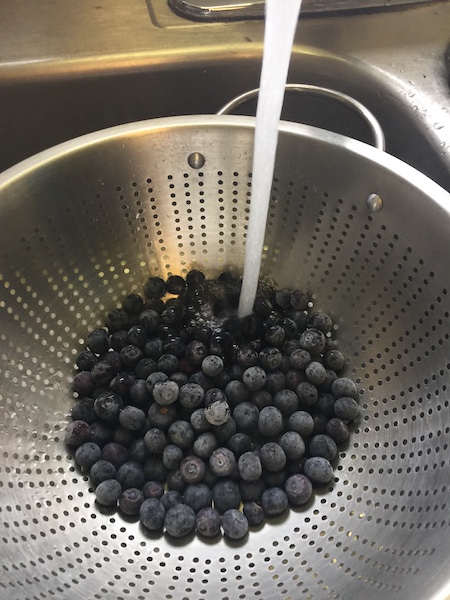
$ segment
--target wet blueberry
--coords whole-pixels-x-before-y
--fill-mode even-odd
[[[77,448],[90,440],[90,425],[86,422],[82,420],[77,420],[70,422],[66,429],[65,440],[66,444]]]
[[[96,354],[100,355],[106,353],[110,347],[110,337],[108,333],[105,329],[96,329],[89,333],[87,337],[87,345],[90,350]]]
[[[166,284],[162,278],[154,276],[149,278],[143,286],[143,290],[146,297],[150,299],[154,298],[158,299],[163,297],[166,293]]]
[[[121,397],[114,392],[108,392],[101,393],[94,402],[94,410],[99,418],[109,422],[116,421],[122,408],[123,404]]]

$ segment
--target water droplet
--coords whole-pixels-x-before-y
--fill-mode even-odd
[[[436,122],[433,126],[434,129],[436,130],[440,130],[444,128],[444,125],[437,123]]]

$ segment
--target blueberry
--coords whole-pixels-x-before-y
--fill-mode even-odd
[[[287,508],[288,506],[288,498],[284,490],[278,487],[272,487],[265,490],[262,495],[261,500],[261,504],[264,511],[268,517],[281,515]]]
[[[254,481],[249,481],[241,480],[239,483],[239,489],[242,501],[244,502],[260,502],[262,494],[266,488],[266,486],[263,479],[260,478]]]
[[[325,380],[327,376],[326,370],[322,363],[316,361],[312,361],[306,366],[305,371],[306,380],[316,386],[322,384]]]
[[[314,427],[313,434],[317,435],[318,434],[325,434],[326,432],[326,427],[328,420],[326,416],[321,413],[314,413],[313,415]]]
[[[211,489],[206,485],[202,483],[189,483],[183,493],[184,502],[189,506],[197,513],[202,509],[206,507],[211,507],[212,497]]]
[[[143,468],[141,464],[134,461],[127,461],[117,469],[117,473],[116,477],[119,482],[124,490],[133,487],[141,489],[145,481],[145,477]]]
[[[307,309],[309,301],[309,297],[308,292],[296,289],[290,292],[290,306],[295,310],[299,311],[303,311]]]
[[[308,327],[317,328],[325,334],[331,331],[333,326],[333,322],[331,318],[328,314],[321,311],[319,311],[312,314],[309,318],[308,323]]]
[[[284,288],[280,288],[275,290],[274,295],[274,301],[276,305],[286,311],[290,306],[290,291]]]
[[[95,365],[98,361],[97,357],[92,351],[88,350],[84,350],[77,356],[76,363],[77,367],[82,371],[90,371]]]
[[[144,485],[142,489],[142,494],[143,492],[144,499],[152,498],[161,499],[164,494],[164,484],[159,481],[147,481]]]
[[[332,417],[327,423],[326,428],[326,432],[337,444],[341,444],[347,440],[349,436],[349,431],[345,423],[340,419],[336,417]]]
[[[309,443],[309,452],[311,456],[319,456],[325,458],[331,462],[336,457],[337,453],[337,447],[335,442],[330,436],[323,434],[319,434],[312,437]]]
[[[195,432],[190,423],[181,420],[177,420],[170,425],[168,431],[169,439],[172,444],[178,445],[181,449],[186,449],[192,446],[195,438]]]
[[[149,452],[156,454],[161,454],[164,450],[167,445],[167,439],[165,434],[163,430],[155,427],[151,427],[145,434],[144,437],[144,441],[145,445]]]
[[[130,398],[133,403],[138,406],[145,406],[151,399],[150,393],[149,393],[144,379],[136,379],[131,386],[129,390],[129,394]]]
[[[113,367],[115,373],[122,371],[123,367],[120,352],[114,350],[110,350],[101,357],[101,360],[105,362]]]
[[[261,434],[269,437],[278,435],[283,429],[283,416],[279,409],[273,406],[268,406],[261,409],[259,413],[258,424],[258,429]]]
[[[174,423],[178,418],[178,412],[174,405],[164,406],[159,405],[158,403],[154,402],[150,407],[148,411],[148,417],[150,422],[152,426],[157,427],[166,431],[172,423]]]
[[[202,360],[201,367],[206,376],[210,377],[214,377],[220,374],[224,368],[224,364],[223,360],[220,356],[214,355],[208,355]]]
[[[278,348],[282,348],[285,342],[286,338],[286,333],[284,329],[281,325],[277,324],[273,324],[267,328],[264,334],[264,337],[267,343]]]
[[[166,284],[162,278],[154,276],[149,278],[143,286],[143,290],[146,297],[150,299],[156,298],[157,299],[162,298],[166,293]]]
[[[288,420],[288,429],[299,433],[303,437],[308,437],[313,432],[314,428],[314,422],[313,418],[309,412],[303,411],[297,411],[291,415]]]
[[[281,390],[286,388],[286,381],[285,374],[278,370],[270,371],[266,376],[266,382],[264,387],[272,396]]]
[[[96,413],[99,418],[109,422],[116,421],[122,408],[123,404],[121,397],[114,392],[107,391],[109,392],[104,392],[98,396],[94,403],[94,408]]]
[[[175,538],[180,538],[186,536],[194,530],[196,521],[196,517],[195,513],[191,507],[185,504],[180,503],[168,510],[165,516],[164,523],[167,533]]]
[[[239,457],[238,462],[239,473],[242,479],[246,481],[254,481],[260,478],[262,474],[262,466],[261,461],[259,457],[256,453],[249,451],[250,452],[245,452]]]
[[[127,329],[129,325],[129,317],[128,313],[123,310],[119,308],[115,308],[107,314],[106,321],[106,325],[110,333],[114,332]]]
[[[307,328],[299,337],[300,344],[303,349],[308,351],[312,355],[316,355],[320,354],[324,350],[326,343],[326,338],[324,334],[318,329],[314,328]]]
[[[355,399],[357,398],[358,393],[356,385],[351,379],[344,377],[338,378],[332,383],[331,389],[331,393],[337,398],[345,397],[349,397]]]
[[[330,350],[325,353],[324,358],[324,364],[326,368],[333,370],[337,372],[343,369],[345,362],[345,358],[343,354],[338,350],[334,349],[335,350]]]
[[[91,466],[90,471],[90,478],[93,484],[97,485],[103,481],[109,479],[116,479],[116,469],[113,464],[106,460],[100,459]]]
[[[304,470],[304,474],[314,483],[321,484],[325,484],[331,481],[333,477],[333,469],[330,463],[327,459],[322,457],[317,456],[309,458],[305,461]]]
[[[275,394],[273,398],[273,403],[276,408],[278,408],[281,413],[284,417],[288,417],[294,412],[298,410],[299,406],[299,398],[297,394],[293,391],[288,389],[282,389]]]
[[[169,379],[177,384],[178,388],[181,389],[181,387],[189,382],[189,379],[187,375],[180,371],[178,371],[170,375]]]
[[[197,367],[201,365],[203,360],[208,354],[208,349],[206,345],[203,341],[198,340],[194,340],[190,342],[186,348],[186,357],[189,362],[193,365]]]
[[[230,438],[227,442],[227,446],[234,454],[237,458],[241,456],[244,452],[248,452],[252,447],[252,440],[250,436],[242,432],[239,432],[230,437]]]
[[[119,422],[122,426],[131,431],[137,431],[141,429],[144,424],[146,417],[145,413],[140,409],[134,406],[128,405],[122,409],[119,415]]]
[[[123,513],[127,515],[132,516],[136,515],[140,513],[140,508],[144,501],[143,493],[139,489],[135,488],[130,488],[123,491],[119,498],[118,504],[120,509]]]
[[[244,371],[243,375],[242,380],[246,387],[251,391],[259,390],[263,388],[266,382],[266,372],[261,367],[257,366],[251,366]]]
[[[167,472],[166,480],[167,486],[169,490],[175,490],[182,493],[186,487],[186,483],[182,477],[181,472],[179,468]]]
[[[231,508],[224,512],[222,516],[222,528],[225,536],[233,540],[239,540],[245,537],[248,532],[249,526],[247,518],[244,513],[236,509]]]
[[[297,324],[295,320],[288,316],[284,316],[279,322],[285,333],[285,339],[289,340],[290,339],[295,339],[299,332]],[[284,349],[284,344],[283,347]]]
[[[143,309],[144,303],[142,297],[138,294],[133,293],[126,296],[122,303],[122,307],[124,311],[131,315],[140,313]]]
[[[69,423],[66,429],[65,438],[65,443],[76,448],[77,448],[90,440],[90,425],[86,422],[82,420],[76,420]]]
[[[178,371],[179,366],[179,362],[177,357],[173,354],[166,352],[160,356],[157,362],[157,370],[164,373],[169,376]]]
[[[261,296],[256,296],[253,308],[253,312],[264,319],[267,319],[272,313],[274,308],[272,303],[267,297]]]
[[[212,486],[212,495],[215,509],[222,513],[230,508],[239,508],[241,500],[238,483],[230,479],[226,478],[227,479],[220,479]]]
[[[265,513],[261,505],[255,502],[245,502],[243,506],[243,512],[247,519],[249,526],[254,527],[259,525],[263,522],[265,517]]]
[[[125,369],[131,370],[135,368],[138,363],[143,357],[143,351],[137,346],[132,344],[128,344],[120,350],[121,359]]]
[[[229,421],[231,412],[229,405],[227,401],[223,399],[220,399],[213,402],[206,407],[204,413],[206,420],[212,425],[219,426],[225,424]]]
[[[283,487],[287,477],[287,469],[282,469],[278,471],[269,471],[264,468],[262,478],[267,489],[274,487]]]
[[[187,273],[186,278],[186,285],[192,288],[196,288],[197,287],[204,282],[205,278],[205,276],[202,271],[197,270],[193,269]]]
[[[160,314],[162,313],[166,306],[164,301],[160,298],[149,298],[145,300],[144,305],[144,310],[151,309],[156,311]]]
[[[83,469],[90,469],[96,462],[100,460],[102,451],[100,447],[96,444],[92,442],[86,442],[78,447],[75,453],[75,460],[78,465]]]
[[[117,424],[112,431],[112,441],[113,441],[128,448],[134,438],[135,433],[126,428],[119,424]]]
[[[205,408],[217,401],[219,401],[227,403],[227,399],[224,391],[216,387],[212,387],[205,392],[204,400],[204,404]]]
[[[209,458],[209,466],[212,472],[222,477],[229,476],[232,472],[236,464],[236,460],[234,455],[232,451],[224,447],[220,447],[213,451]]]
[[[160,500],[164,507],[167,512],[171,508],[177,504],[182,503],[183,497],[179,491],[175,490],[167,490],[163,495]]]
[[[295,506],[299,506],[305,504],[310,499],[313,490],[311,482],[307,477],[301,474],[294,474],[286,480],[285,487],[285,492],[290,503]]]
[[[129,344],[142,348],[144,347],[146,343],[148,338],[147,331],[144,325],[139,324],[131,327],[128,331],[128,338]]]
[[[204,432],[199,434],[193,444],[193,450],[195,454],[199,457],[203,459],[209,459],[209,458],[213,451],[217,449],[219,444],[216,438],[213,433],[209,432]]]
[[[296,393],[298,397],[299,401],[302,406],[309,407],[313,406],[317,402],[319,394],[317,388],[311,383],[306,381],[299,384],[296,389]]]
[[[336,401],[334,405],[334,412],[335,416],[345,422],[349,422],[354,420],[358,416],[359,412],[359,407],[357,403],[353,398],[349,397],[339,397]]]
[[[162,455],[162,460],[163,464],[166,468],[170,470],[178,468],[180,464],[183,459],[183,450],[177,446],[173,444],[169,444],[164,447]]]
[[[138,462],[144,464],[146,460],[149,456],[149,453],[144,441],[144,437],[138,437],[131,442],[129,448],[129,456],[130,460]]]
[[[279,471],[285,467],[286,461],[286,455],[284,451],[278,443],[274,442],[268,442],[262,446],[260,452],[260,459],[263,466],[266,470],[273,472]]]
[[[73,421],[84,421],[90,425],[97,417],[94,408],[94,398],[83,397],[85,398],[79,398],[75,404],[72,408],[70,414]],[[83,441],[88,441],[87,439]]]
[[[235,406],[241,402],[248,400],[250,395],[248,388],[242,383],[244,382],[234,379],[225,385],[225,394],[228,402],[231,406]]]
[[[176,275],[172,275],[167,278],[166,283],[166,288],[168,293],[177,295],[182,294],[186,286],[185,280],[181,277]]]
[[[206,418],[205,414],[205,410],[203,407],[198,409],[194,410],[190,416],[190,422],[195,432],[200,433],[206,432],[211,430],[212,426]]]
[[[257,407],[253,403],[249,402],[242,402],[234,408],[232,415],[234,420],[235,420],[238,431],[249,432],[255,431],[258,427],[259,411]]]
[[[280,437],[279,444],[285,454],[287,459],[291,460],[295,460],[301,458],[305,451],[305,444],[302,438],[298,432],[292,431],[287,431]]]
[[[164,465],[162,460],[162,456],[156,455],[150,455],[145,462],[143,466],[144,473],[146,480],[153,480],[157,481],[164,482],[168,476],[168,469]]]
[[[221,517],[218,511],[214,508],[208,506],[198,511],[196,518],[196,527],[197,533],[207,538],[212,538],[219,534],[221,530]]]
[[[238,350],[236,359],[238,364],[245,369],[258,365],[258,353],[252,345],[243,345]]]
[[[303,371],[295,370],[290,368],[285,375],[285,388],[295,391],[298,385],[306,380],[306,378]]]
[[[159,404],[163,406],[167,406],[174,403],[177,399],[179,394],[179,388],[175,381],[167,380],[165,381],[157,381],[153,386],[152,394],[155,401]]]
[[[128,450],[123,446],[115,442],[110,442],[103,447],[101,454],[101,458],[108,461],[112,463],[116,469],[118,468],[128,460]]]
[[[115,479],[108,479],[99,483],[95,490],[95,494],[97,502],[103,506],[115,506],[122,492],[121,484]]]
[[[292,368],[298,370],[305,370],[308,365],[312,360],[311,355],[308,351],[302,348],[298,348],[291,353],[289,357],[289,360]]]
[[[330,369],[326,369],[326,375],[325,379],[321,384],[317,385],[318,390],[324,392],[331,392],[331,388],[332,384],[338,377],[338,376],[336,372]]]
[[[203,388],[205,392],[214,387],[214,383],[213,379],[208,377],[201,370],[196,372],[192,373],[189,379],[189,382],[198,384]]]
[[[123,399],[127,399],[132,386],[135,381],[131,375],[126,372],[121,372],[114,377],[109,384],[109,391],[113,392],[123,398]]]
[[[146,332],[150,335],[157,331],[162,322],[160,313],[153,309],[148,308],[142,311],[139,316],[139,324],[144,327]],[[144,352],[146,355],[150,348],[151,347],[155,346],[151,340],[145,343],[144,348]],[[162,342],[161,344],[161,352],[162,350]]]
[[[186,483],[191,484],[197,483],[201,482],[205,474],[206,466],[204,462],[200,457],[193,455],[184,458],[181,462],[179,468],[182,476]]]
[[[89,396],[91,395],[95,388],[95,382],[90,371],[81,371],[76,373],[73,379],[72,386],[73,391],[79,395],[80,397]]]
[[[323,414],[327,419],[331,419],[334,415],[334,409],[335,399],[331,394],[323,392],[319,394],[318,399],[316,403],[314,409]]]
[[[87,345],[90,350],[96,354],[100,355],[106,353],[110,347],[110,337],[108,333],[105,329],[96,329],[88,334],[87,339]]]
[[[260,411],[267,406],[272,405],[272,396],[266,389],[259,390],[252,392],[250,398],[253,403],[258,409]]]
[[[149,498],[144,500],[139,509],[139,515],[141,524],[147,529],[151,531],[155,531],[160,529],[163,527],[165,520],[166,512],[164,507],[160,500],[156,498]]]
[[[113,350],[118,352],[128,344],[128,335],[127,330],[120,330],[112,333],[110,339],[110,343]]]

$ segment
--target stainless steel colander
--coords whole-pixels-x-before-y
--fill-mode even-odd
[[[241,272],[248,210],[254,120],[250,117],[194,116],[162,119],[117,127],[66,143],[22,163],[0,176],[0,457],[0,598],[11,600],[64,598],[160,600],[239,599],[422,599],[442,597],[450,578],[450,454],[450,363],[449,314],[450,196],[429,179],[396,159],[359,142],[307,126],[282,123],[262,269],[281,286],[308,288],[317,307],[333,314],[337,327],[335,335],[349,360],[348,371],[362,390],[360,419],[348,445],[340,453],[334,481],[307,506],[253,531],[243,543],[191,540],[179,542],[147,534],[134,522],[96,507],[88,478],[75,469],[63,441],[71,400],[70,384],[75,357],[89,328],[103,325],[103,315],[131,291],[139,291],[149,274],[184,274],[193,266],[213,275],[227,267]]]

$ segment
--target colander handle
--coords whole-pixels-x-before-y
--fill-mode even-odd
[[[284,87],[286,92],[291,92],[310,93],[336,100],[351,109],[362,117],[368,123],[374,139],[374,146],[383,152],[385,148],[385,140],[384,133],[379,122],[370,110],[363,104],[351,97],[338,91],[313,85],[305,84],[288,84]],[[232,111],[247,101],[259,95],[259,88],[244,93],[236,97],[221,108],[216,114],[220,115],[228,114]]]

